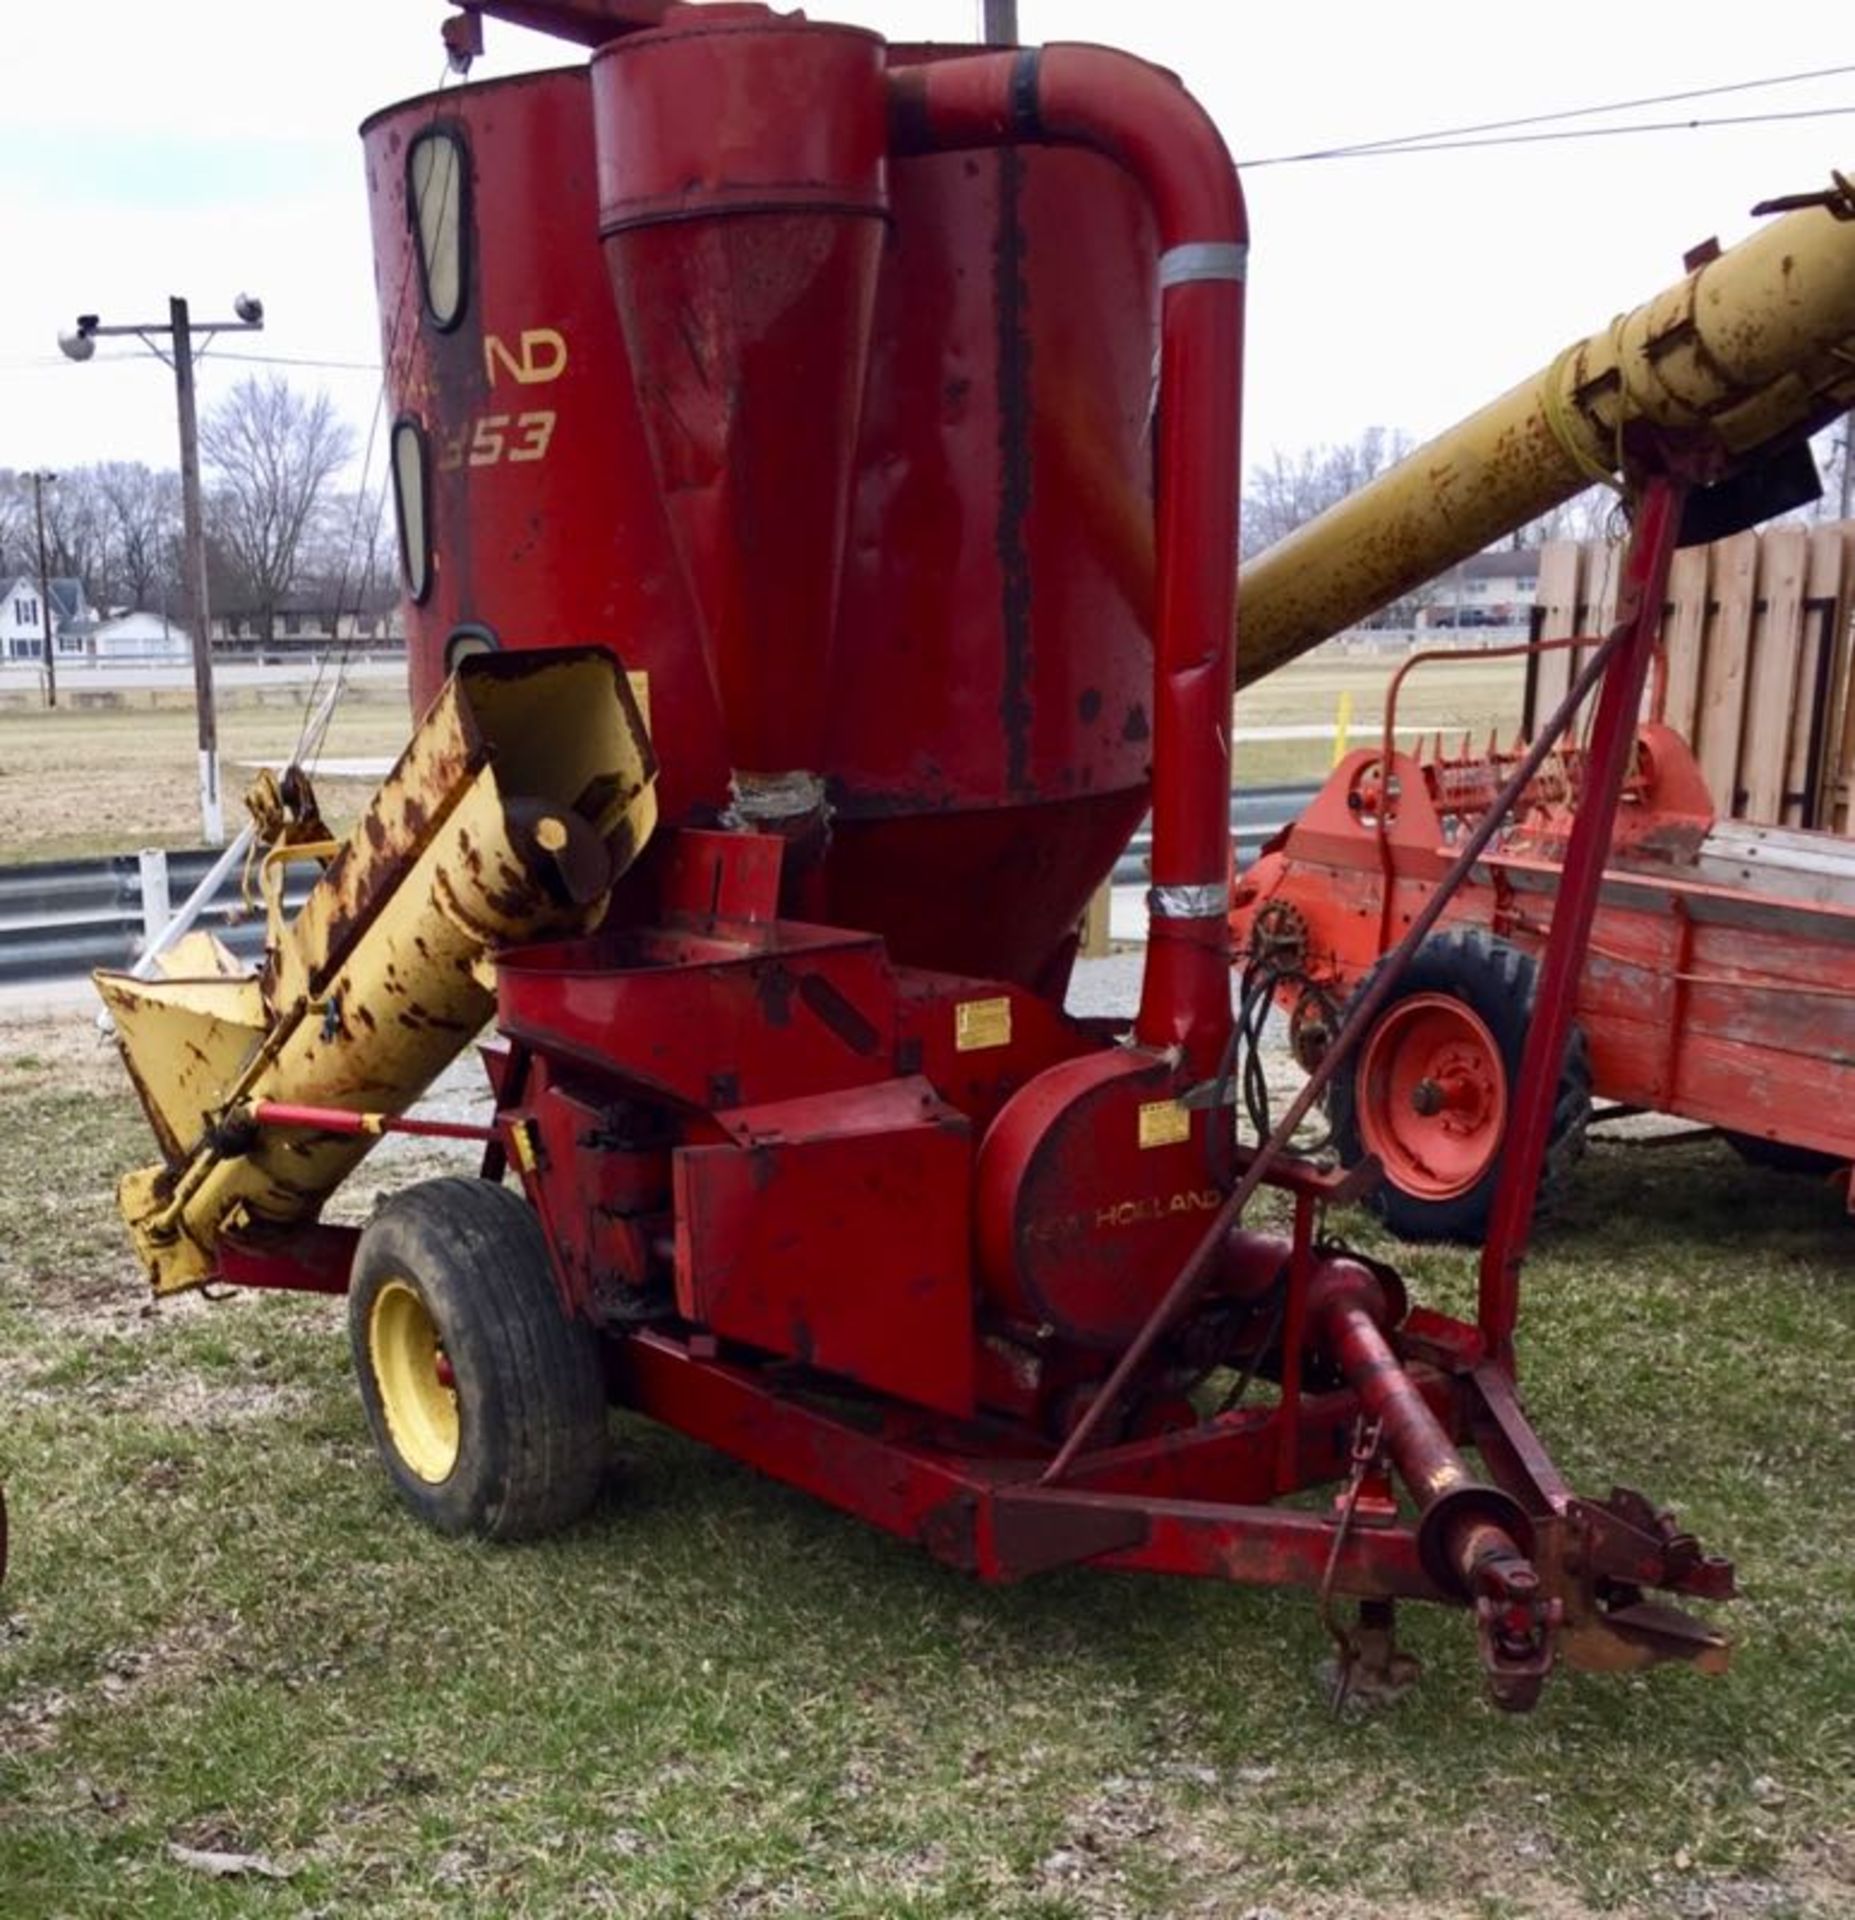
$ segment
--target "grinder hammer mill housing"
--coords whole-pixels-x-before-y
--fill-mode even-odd
[[[1513,1386],[1516,1236],[1468,1323],[1414,1304],[1396,1272],[1339,1247],[1321,1223],[1359,1180],[1236,1136],[1231,1099],[1227,819],[1233,682],[1316,641],[1335,608],[1308,595],[1331,568],[1358,600],[1483,544],[1489,487],[1519,520],[1620,460],[1636,509],[1625,617],[1580,683],[1603,688],[1592,766],[1619,762],[1683,512],[1730,510],[1738,486],[1850,396],[1855,231],[1824,206],[1793,213],[1555,365],[1550,389],[1437,465],[1417,509],[1254,589],[1260,614],[1239,645],[1235,555],[1246,218],[1236,175],[1214,125],[1171,75],[1104,48],[918,48],[752,6],[486,0],[448,23],[461,62],[492,13],[587,44],[589,62],[405,101],[365,124],[417,727],[405,755],[347,839],[327,838],[302,790],[264,865],[316,861],[321,877],[252,975],[197,935],[151,980],[99,977],[163,1156],[123,1184],[123,1209],[157,1293],[211,1283],[346,1293],[361,1396],[392,1481],[437,1528],[510,1539],[566,1524],[594,1497],[610,1403],[672,1425],[994,1581],[1073,1563],[1310,1588],[1362,1602],[1346,1672],[1387,1672],[1396,1599],[1466,1609],[1494,1699],[1527,1707],[1555,1664],[1725,1663],[1724,1640],[1655,1593],[1726,1598],[1732,1572],[1639,1495],[1583,1500],[1554,1471]],[[1150,935],[1133,1029],[1064,1012],[1079,915],[1148,809],[1154,821]],[[481,1139],[481,1175],[411,1186],[356,1231],[319,1215],[374,1138],[397,1128]],[[494,1118],[481,1127],[402,1116],[487,1021]],[[1578,914],[1564,910],[1547,959],[1535,1037],[1564,1046],[1552,974],[1578,964]],[[1565,898],[1594,888],[1621,763],[1587,811]],[[1517,1147],[1509,1171],[1523,1200],[1537,1173]],[[1280,1230],[1244,1219],[1266,1185]]]

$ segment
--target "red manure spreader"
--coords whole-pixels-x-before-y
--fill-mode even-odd
[[[1668,1597],[1727,1598],[1732,1570],[1641,1496],[1580,1497],[1556,1473],[1513,1385],[1518,1273],[1545,1121],[1522,1078],[1477,1318],[1425,1308],[1393,1270],[1328,1238],[1324,1213],[1371,1181],[1291,1154],[1293,1113],[1259,1146],[1236,1131],[1227,829],[1234,686],[1333,630],[1306,577],[1239,595],[1235,567],[1247,221],[1219,131],[1173,76],[1105,48],[917,48],[754,6],[483,0],[448,25],[461,64],[494,14],[584,43],[588,62],[405,101],[365,125],[417,726],[405,755],[349,835],[327,834],[300,779],[271,810],[266,888],[294,861],[319,871],[252,974],[194,935],[150,977],[100,977],[161,1156],[123,1182],[122,1209],[157,1293],[208,1283],[345,1293],[362,1401],[397,1491],[433,1527],[508,1540],[570,1523],[598,1489],[609,1405],[656,1419],[994,1581],[1075,1565],[1297,1587],[1361,1603],[1340,1667],[1348,1685],[1391,1677],[1397,1600],[1463,1610],[1495,1700],[1524,1709],[1554,1666],[1724,1665],[1725,1642]],[[1671,547],[1849,397],[1855,229],[1817,205],[1791,213],[1558,364],[1550,392],[1433,484],[1447,527],[1377,526],[1391,573],[1483,539],[1476,515],[1563,496],[1615,458],[1635,513],[1623,618],[1578,679],[1601,698],[1527,1044],[1562,1055]],[[1064,1011],[1079,917],[1150,809],[1150,934],[1132,1027]],[[482,1175],[412,1185],[357,1230],[322,1218],[327,1199],[383,1133],[479,1139]],[[494,1114],[483,1126],[408,1111],[484,1026]],[[1507,784],[1525,792],[1552,748],[1550,726]],[[1781,313],[1767,299],[1779,251],[1796,263]],[[1365,553],[1354,598],[1384,584]]]
[[[1629,1111],[1665,1112],[1718,1128],[1749,1160],[1824,1177],[1855,1163],[1855,854],[1842,836],[1720,819],[1688,744],[1664,724],[1638,727],[1574,1006],[1574,1033],[1560,1066],[1547,1145],[1545,1198],[1571,1174],[1597,1095]],[[1348,1164],[1373,1156],[1383,1173],[1370,1202],[1401,1235],[1478,1243],[1486,1233],[1520,1082],[1528,1026],[1585,774],[1575,748],[1549,762],[1445,910],[1442,927],[1415,957],[1335,1072],[1329,1095],[1336,1148]],[[1253,1007],[1271,1000],[1287,1012],[1295,1055],[1308,1065],[1322,1057],[1346,1006],[1450,868],[1457,840],[1483,817],[1520,749],[1446,752],[1422,755],[1374,747],[1346,755],[1302,817],[1264,851],[1233,892],[1233,950]]]

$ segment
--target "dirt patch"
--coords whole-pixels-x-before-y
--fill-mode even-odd
[[[0,1010],[0,1089],[14,1093],[35,1093],[57,1089],[101,1093],[118,1093],[128,1085],[118,1049],[96,1026],[94,1005],[81,1004],[48,1012],[28,1007]]]
[[[129,1382],[63,1384],[19,1389],[12,1398],[21,1406],[69,1406],[76,1400],[93,1412],[155,1420],[162,1425],[203,1432],[220,1432],[243,1423],[277,1420],[306,1410],[315,1396],[310,1388],[288,1382],[210,1382],[190,1373],[170,1376],[148,1374]]]
[[[241,1629],[233,1615],[208,1614],[174,1623],[147,1642],[110,1648],[100,1654],[91,1680],[75,1688],[47,1686],[22,1690],[0,1705],[0,1757],[44,1751],[57,1744],[62,1724],[75,1712],[131,1708],[152,1695],[194,1683],[219,1660]]]
[[[1168,1910],[1195,1920],[1489,1920],[1679,1920],[1839,1920],[1855,1909],[1855,1837],[1826,1834],[1769,1876],[1707,1874],[1690,1868],[1680,1852],[1651,1897],[1596,1907],[1561,1879],[1554,1840],[1545,1832],[1477,1820],[1437,1840],[1430,1859],[1450,1892],[1419,1897],[1272,1889],[1273,1845],[1251,1845],[1225,1822],[1230,1806],[1276,1779],[1276,1767],[1225,1769],[1175,1764],[1150,1773],[1111,1777],[1073,1806],[1060,1839],[1035,1868],[1035,1890],[1053,1901],[1064,1901],[1091,1920],[1135,1920],[1151,1910],[1139,1887],[1157,1866],[1180,1888]],[[1337,1857],[1352,1843],[1337,1825],[1329,1837]]]
[[[21,1303],[21,1310],[32,1324],[47,1334],[67,1336],[76,1334],[88,1341],[138,1339],[161,1331],[160,1315],[164,1310],[148,1296],[146,1285],[137,1274],[125,1248],[123,1260],[118,1268],[34,1283],[32,1294]]]

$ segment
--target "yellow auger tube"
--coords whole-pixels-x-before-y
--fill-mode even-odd
[[[1617,470],[1620,428],[1632,421],[1709,433],[1726,453],[1744,460],[1855,401],[1855,220],[1840,219],[1826,206],[1787,213],[1616,321],[1257,557],[1241,570],[1238,685],[1248,684]]]
[[[118,1201],[157,1295],[210,1281],[218,1236],[230,1227],[308,1222],[373,1143],[371,1138],[249,1126],[251,1103],[267,1100],[399,1114],[483,1027],[494,1009],[492,952],[529,939],[590,929],[654,826],[656,765],[638,706],[617,661],[605,651],[579,649],[483,655],[464,662],[416,729],[404,754],[345,842],[322,850],[333,856],[292,924],[273,927],[262,971],[243,974],[208,935],[180,943],[163,978],[99,972],[95,982],[116,1023],[125,1060],[166,1158],[125,1178]]]

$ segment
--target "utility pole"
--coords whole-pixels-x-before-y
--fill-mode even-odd
[[[210,607],[200,473],[194,369],[197,354],[219,332],[259,331],[263,326],[263,302],[243,293],[233,302],[237,320],[212,322],[195,328],[186,298],[170,297],[168,322],[104,326],[94,314],[78,316],[74,331],[59,335],[60,349],[73,361],[92,359],[98,337],[135,336],[171,367],[175,375],[183,503],[183,610],[190,626],[196,702],[202,835],[208,846],[224,845],[225,831],[220,779],[210,631]]]
[[[992,46],[1009,47],[1018,45],[1019,37],[1017,0],[981,0],[981,32],[983,43]]]
[[[170,322],[179,424],[183,519],[183,608],[190,622],[196,706],[202,826],[206,845],[223,846],[225,837],[217,738],[216,706],[210,645],[210,606],[201,491],[192,338],[188,301],[180,297],[170,298]]]
[[[50,471],[36,470],[30,476],[34,487],[39,591],[43,637],[47,708],[56,707],[55,647],[43,508],[43,487],[57,478]]]

